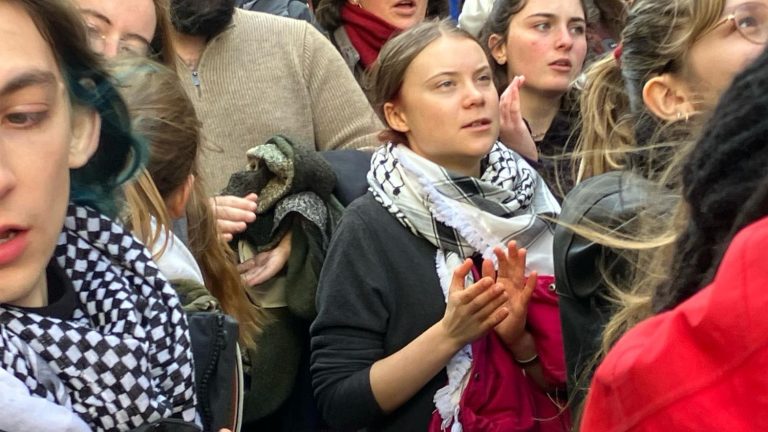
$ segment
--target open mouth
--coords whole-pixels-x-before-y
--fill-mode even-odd
[[[1,245],[8,242],[12,240],[17,236],[20,231],[12,229],[10,230],[5,231],[2,233],[0,233],[0,245]]]
[[[396,3],[394,6],[397,10],[410,11],[414,9],[415,9],[416,5],[415,1],[411,0],[404,0]]]
[[[572,64],[570,60],[566,59],[560,59],[550,63],[550,66],[552,66],[560,68],[571,68]]]
[[[487,118],[481,118],[483,119],[478,119],[466,124],[461,127],[463,128],[478,128],[487,126],[491,124],[491,120]]]

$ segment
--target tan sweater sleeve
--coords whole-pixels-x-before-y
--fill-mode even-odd
[[[374,148],[381,145],[376,135],[384,128],[370,105],[365,95],[340,55],[329,41],[310,25],[305,25],[302,71],[303,77],[308,87],[314,127],[315,145],[317,150],[330,150],[348,148],[358,149],[367,148]]]

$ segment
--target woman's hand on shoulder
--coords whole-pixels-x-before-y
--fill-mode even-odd
[[[507,294],[502,286],[494,282],[493,277],[484,277],[465,288],[465,279],[472,267],[472,260],[468,259],[454,270],[447,301],[446,312],[441,321],[442,327],[449,339],[454,342],[457,349],[477,339],[488,331],[496,326],[507,317],[508,311],[505,306],[508,300]]]
[[[537,274],[533,271],[526,280],[524,273],[526,261],[526,249],[517,249],[516,242],[512,241],[508,243],[506,252],[500,247],[493,249],[499,264],[495,282],[502,287],[507,295],[507,301],[504,307],[510,312],[505,319],[495,326],[495,330],[508,347],[514,345],[525,332],[525,328],[528,305],[537,281]],[[493,277],[495,272],[491,260],[485,260],[483,264],[483,277]]]
[[[500,114],[500,129],[499,133],[500,141],[507,147],[528,159],[535,161],[538,160],[538,150],[529,130],[524,121],[521,113],[520,104],[520,96],[519,91],[526,79],[522,76],[515,76],[501,96],[499,108]]]

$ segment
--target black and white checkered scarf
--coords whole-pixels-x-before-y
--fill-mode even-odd
[[[444,294],[447,298],[453,269],[465,259],[477,253],[495,261],[492,251],[495,246],[505,246],[510,240],[516,240],[519,247],[528,248],[527,270],[537,270],[540,275],[554,274],[552,259],[552,226],[538,216],[543,215],[556,216],[560,210],[559,204],[534,169],[518,155],[497,142],[493,146],[483,164],[485,168],[480,178],[452,175],[442,167],[418,155],[403,145],[388,144],[374,153],[368,175],[368,182],[376,200],[413,233],[428,240],[437,248],[436,268]],[[452,429],[460,429],[457,413],[463,380],[471,367],[471,348],[466,345],[447,365],[449,384],[435,394],[435,403],[444,421],[444,428],[453,423]]]
[[[0,367],[11,373],[28,387],[31,393],[71,409],[95,430],[128,430],[162,418],[174,417],[193,422],[197,421],[193,368],[187,322],[175,292],[162,276],[145,247],[123,228],[92,209],[71,205],[53,257],[71,280],[78,299],[78,305],[72,318],[66,321],[25,311],[6,305],[0,306]]]

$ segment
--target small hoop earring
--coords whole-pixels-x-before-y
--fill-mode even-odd
[[[679,111],[677,113],[677,119],[678,121],[684,119],[685,122],[687,123],[689,120],[689,113],[683,113]]]

